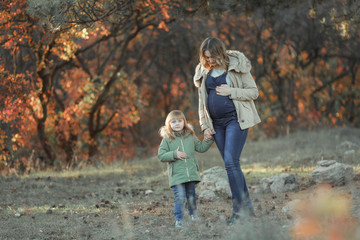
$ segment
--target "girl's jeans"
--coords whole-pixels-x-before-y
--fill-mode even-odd
[[[195,186],[195,182],[189,182],[181,184],[172,187],[174,194],[175,199],[174,200],[174,210],[175,220],[178,221],[182,221],[184,218],[184,208],[185,198],[186,198],[189,215],[193,215],[196,214],[196,201]]]
[[[242,171],[240,167],[240,163],[239,159],[248,134],[248,129],[242,130],[240,127],[236,116],[231,116],[231,117],[219,119],[214,119],[213,123],[216,133],[214,136],[215,141],[218,148],[224,161],[229,181],[230,188],[232,193],[233,213],[239,213],[242,209],[246,211],[250,214],[254,212],[246,183],[245,178]]]

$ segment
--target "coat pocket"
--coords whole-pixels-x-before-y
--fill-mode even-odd
[[[196,167],[198,172],[200,172],[199,166],[197,161],[195,161]]]
[[[240,101],[241,105],[246,109],[251,111],[251,106],[249,101]]]
[[[173,176],[173,165],[172,167],[173,164],[172,163],[168,163],[168,176],[171,177]]]
[[[238,111],[238,118],[240,123],[248,122],[251,115],[251,107],[248,101],[237,101]]]

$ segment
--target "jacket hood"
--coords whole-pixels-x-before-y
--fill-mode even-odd
[[[166,129],[164,125],[162,128],[161,126],[159,133],[162,138],[166,138],[173,139],[179,134],[180,134],[184,137],[188,137],[186,136],[193,134],[188,130],[186,130],[186,129],[182,131],[182,133],[175,134],[174,132],[169,133],[172,135],[168,135],[170,134],[166,131]],[[190,124],[188,124],[189,128],[194,131],[194,129],[192,125]]]
[[[232,70],[237,72],[246,73],[250,72],[251,68],[251,64],[249,60],[242,52],[235,50],[226,50],[227,54],[229,58],[229,64],[228,71]],[[198,88],[201,84],[201,78],[209,72],[209,70],[207,69],[199,63],[196,67],[195,72],[195,74],[193,78],[194,84]]]

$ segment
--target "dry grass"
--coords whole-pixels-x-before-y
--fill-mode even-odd
[[[0,178],[0,239],[268,239],[290,239],[294,237],[292,233],[293,219],[282,212],[282,208],[289,200],[305,198],[314,191],[314,185],[310,184],[311,172],[320,159],[333,159],[354,166],[356,174],[360,174],[360,166],[358,160],[360,156],[360,145],[351,148],[356,152],[344,153],[350,149],[346,143],[360,144],[360,129],[339,128],[314,132],[302,132],[274,140],[249,141],[245,146],[241,160],[242,167],[250,186],[256,185],[262,177],[277,175],[283,172],[291,172],[298,175],[301,187],[299,191],[279,195],[256,193],[251,193],[258,218],[245,221],[235,227],[226,225],[225,221],[231,210],[231,199],[211,202],[198,201],[198,209],[202,222],[179,231],[173,227],[173,199],[172,192],[168,187],[166,165],[161,163],[154,157],[99,168],[89,167],[78,170],[58,172],[38,172],[22,177]],[[352,200],[351,215],[358,219],[360,215],[359,179],[350,185],[336,188],[340,192],[349,194]],[[223,166],[218,150],[214,147],[204,154],[198,154],[199,164],[202,171],[214,166]],[[145,190],[153,190],[151,194],[145,194]],[[15,216],[19,213],[20,217]]]

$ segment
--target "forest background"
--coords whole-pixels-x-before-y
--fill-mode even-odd
[[[182,109],[199,134],[197,108],[197,91],[193,84],[192,77],[198,61],[198,48],[204,37],[215,36],[223,40],[228,48],[242,51],[252,62],[252,73],[261,94],[255,103],[263,123],[251,130],[250,138],[254,140],[276,137],[300,130],[311,130],[316,128],[345,126],[360,127],[360,28],[360,2],[353,0],[311,0],[307,1],[287,0],[244,1],[190,0],[100,0],[3,0],[0,4],[0,170],[6,173],[25,173],[32,168],[43,169],[48,168],[63,169],[90,164],[107,163],[155,154],[160,139],[158,132],[169,110]]]

